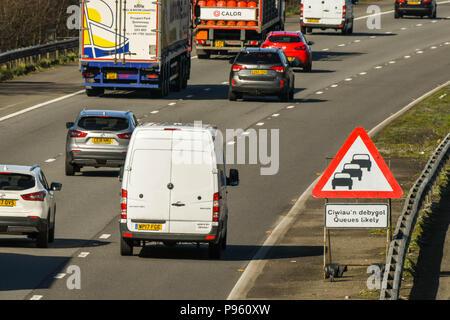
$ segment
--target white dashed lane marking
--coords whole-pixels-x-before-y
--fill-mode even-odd
[[[112,235],[110,234],[103,234],[98,238],[103,239],[107,239]]]
[[[29,299],[32,300],[38,300],[42,299],[43,296],[41,295],[34,295]]]
[[[88,252],[81,252],[78,256],[78,257],[83,258],[87,257],[90,253]]]

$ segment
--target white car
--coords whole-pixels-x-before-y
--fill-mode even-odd
[[[39,166],[0,165],[0,234],[23,235],[36,239],[37,247],[45,248],[48,247],[48,243],[54,241],[55,227],[56,204],[53,192],[61,190],[62,185],[59,183],[52,183],[49,185],[44,174]]]
[[[122,181],[122,194],[120,227],[121,241],[121,255],[132,255],[134,246],[141,246],[148,242],[161,242],[170,246],[180,242],[209,243],[209,256],[216,259],[220,258],[221,252],[226,246],[228,209],[227,204],[227,186],[236,186],[239,182],[238,170],[231,169],[229,177],[226,176],[223,153],[217,152],[222,150],[223,145],[216,145],[220,139],[215,139],[216,129],[210,126],[168,125],[150,125],[138,126],[132,134],[124,167],[121,171]]]
[[[341,30],[343,34],[349,34],[353,32],[353,20],[354,22],[353,5],[358,2],[354,0],[301,0],[300,22],[301,32],[304,34],[311,32],[314,28],[323,30],[332,29]]]

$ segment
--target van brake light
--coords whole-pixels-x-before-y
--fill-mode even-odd
[[[123,189],[122,188],[121,203],[121,219],[127,219],[127,190]]]
[[[212,221],[214,222],[218,222],[219,220],[219,214],[220,210],[219,201],[219,193],[214,193],[213,198],[213,212]]]

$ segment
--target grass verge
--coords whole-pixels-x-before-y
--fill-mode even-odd
[[[63,55],[56,59],[42,59],[38,62],[33,64],[21,64],[11,69],[7,69],[5,66],[0,69],[0,82],[10,80],[23,75],[48,69],[54,66],[68,63],[78,61],[78,53],[68,53],[67,55]]]

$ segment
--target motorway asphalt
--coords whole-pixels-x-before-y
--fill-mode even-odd
[[[271,97],[249,97],[243,101],[231,102],[227,101],[228,57],[220,57],[210,60],[194,60],[188,89],[163,99],[155,99],[142,92],[117,92],[94,98],[80,94],[0,122],[0,163],[17,164],[41,164],[49,180],[63,183],[63,189],[57,196],[56,241],[50,249],[36,249],[32,241],[20,237],[0,236],[0,299],[204,299],[225,299],[255,253],[279,220],[292,206],[292,201],[307,188],[323,168],[324,156],[333,156],[353,129],[358,126],[370,129],[414,99],[447,80],[450,69],[450,4],[439,5],[437,19],[406,18],[397,20],[391,14],[381,15],[381,30],[368,30],[365,19],[357,20],[353,35],[343,36],[339,33],[318,31],[306,37],[313,42],[314,60],[312,73],[296,73],[296,92],[294,101],[285,104]],[[228,248],[220,261],[208,260],[206,246],[183,245],[173,248],[154,245],[135,251],[134,257],[121,257],[119,253],[119,234],[118,230],[120,187],[116,170],[84,169],[81,176],[69,177],[64,176],[65,122],[72,121],[83,107],[132,110],[142,122],[153,121],[193,122],[197,120],[216,125],[222,130],[239,128],[280,129],[280,161],[278,175],[260,176],[260,165],[228,165],[240,169],[241,186],[229,189]],[[0,84],[0,117],[41,102],[81,89],[77,67],[73,65]],[[66,285],[69,276],[66,271],[70,265],[79,266],[81,271],[81,289],[69,290]],[[287,30],[299,30],[297,20],[288,19]],[[361,5],[358,15],[365,15]]]

